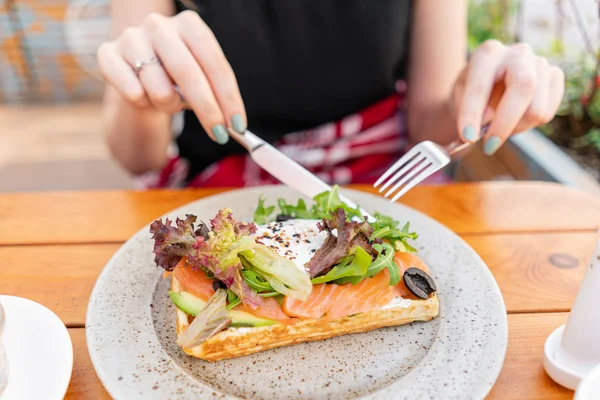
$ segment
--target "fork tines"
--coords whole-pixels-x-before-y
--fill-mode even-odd
[[[393,186],[383,195],[386,199],[396,193],[390,202],[394,202],[412,188],[440,168],[435,162],[428,158],[426,153],[420,146],[416,146],[409,151],[395,163],[375,182],[374,187],[377,188],[385,181],[385,183],[379,189],[380,194],[393,184]],[[392,174],[392,178],[388,179]],[[401,191],[397,192],[401,187]]]

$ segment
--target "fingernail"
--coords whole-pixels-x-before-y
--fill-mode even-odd
[[[498,149],[500,147],[501,143],[501,139],[498,137],[493,136],[493,137],[488,138],[484,145],[484,153],[489,156],[493,155]]]
[[[246,130],[246,126],[242,117],[241,114],[234,114],[231,120],[233,129],[239,133],[244,133]]]
[[[212,132],[214,136],[217,143],[221,144],[225,144],[229,141],[229,137],[226,130],[224,126],[220,124],[217,124],[219,125],[215,125],[212,129]]]
[[[470,142],[475,142],[478,138],[478,136],[473,126],[469,125],[468,125],[464,127],[463,132],[463,137]]]

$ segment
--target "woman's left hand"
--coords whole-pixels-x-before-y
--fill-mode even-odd
[[[548,122],[553,119],[564,93],[564,75],[561,69],[550,65],[546,59],[535,55],[529,45],[523,43],[508,46],[494,40],[488,40],[476,49],[454,85],[451,102],[451,106],[456,117],[459,132],[464,140],[473,142],[479,139],[479,134],[482,124],[491,123],[484,139],[484,152],[489,155],[494,154],[498,149],[511,135]]]

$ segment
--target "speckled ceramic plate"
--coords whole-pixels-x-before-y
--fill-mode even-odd
[[[475,252],[455,234],[429,217],[402,205],[390,204],[382,198],[348,189],[345,194],[368,210],[382,212],[403,221],[408,220],[419,234],[417,248],[431,269],[438,288],[440,315],[434,320],[280,348],[240,358],[211,363],[185,355],[175,344],[175,312],[167,295],[168,283],[153,262],[152,243],[147,226],[136,234],[114,255],[100,276],[92,293],[87,314],[87,344],[97,373],[111,395],[117,399],[188,399],[211,398],[295,399],[344,399],[361,397],[375,399],[483,399],[498,376],[504,359],[507,341],[507,321],[505,307],[498,287],[486,266]],[[292,190],[279,185],[234,191],[196,201],[167,214],[171,217],[192,213],[207,221],[223,206],[230,206],[237,218],[250,220],[258,198],[262,195],[274,202],[279,196],[295,201],[299,196]]]

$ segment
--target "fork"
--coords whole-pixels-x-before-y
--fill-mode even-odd
[[[391,186],[392,186],[383,197],[387,198],[394,195],[390,201],[393,203],[415,186],[442,168],[449,164],[453,155],[470,146],[473,142],[462,142],[462,140],[457,140],[444,147],[430,141],[424,141],[419,143],[410,150],[396,162],[373,184],[374,189],[379,187],[379,193],[381,193]],[[479,137],[482,138],[489,128],[489,124],[482,127]]]

